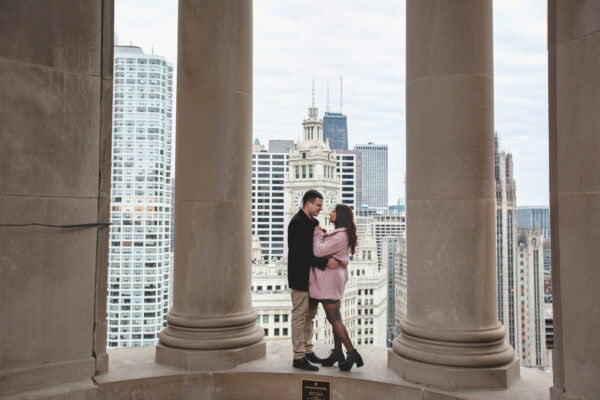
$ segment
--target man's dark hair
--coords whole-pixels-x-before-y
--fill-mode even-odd
[[[304,193],[302,201],[302,205],[304,206],[308,201],[314,202],[315,198],[323,199],[323,195],[319,192],[316,190],[311,189]]]

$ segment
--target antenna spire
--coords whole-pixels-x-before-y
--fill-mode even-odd
[[[313,77],[312,84],[312,107],[315,107],[314,94],[314,79]]]

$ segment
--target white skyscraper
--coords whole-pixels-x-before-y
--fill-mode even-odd
[[[544,368],[550,366],[546,348],[545,331],[544,275],[543,266],[543,235],[539,226],[534,228],[522,228],[518,230],[519,235],[517,245],[520,275],[521,277],[519,290],[520,296],[520,322],[522,327],[521,350],[521,360],[523,366]]]
[[[116,46],[114,50],[114,74],[111,215],[107,311],[108,333],[107,343],[109,347],[132,347],[156,344],[158,332],[165,326],[165,317],[169,307],[171,267],[170,263],[172,181],[171,155],[172,151],[172,116],[173,67],[164,57],[152,54],[145,54],[138,46]]]
[[[388,208],[388,150],[387,145],[380,145],[372,143],[355,145],[354,150],[360,153],[360,160],[361,186],[358,190],[357,197],[359,207],[380,210],[385,213]]]
[[[496,261],[497,273],[498,317],[500,322],[505,326],[508,340],[517,354],[521,355],[521,348],[520,344],[521,332],[518,285],[520,273],[517,264],[516,250],[517,236],[516,195],[516,185],[513,175],[512,154],[499,151],[496,143],[495,166],[496,190],[496,225],[497,257]]]
[[[287,228],[284,219],[284,184],[288,169],[288,163],[289,153],[274,153],[263,151],[253,152],[252,159],[252,235],[256,235],[260,239],[261,251],[264,262],[270,262],[283,258],[285,250],[284,232]]]
[[[357,189],[361,184],[361,174],[358,168],[360,157],[360,153],[353,150],[334,150],[337,160],[337,172],[340,179],[341,187],[341,203],[346,204],[354,210],[357,209],[356,197]]]
[[[405,237],[406,231],[406,214],[403,212],[398,215],[372,215],[371,220],[372,227],[371,228],[372,233],[377,245],[378,267],[383,268],[384,259],[388,256],[383,254],[383,246],[384,238],[389,237]]]

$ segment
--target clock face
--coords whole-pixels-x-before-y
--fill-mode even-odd
[[[330,193],[326,195],[325,202],[326,211],[329,212],[331,212],[334,208],[336,204],[336,199],[335,195]]]
[[[294,195],[293,200],[295,208],[297,209],[302,207],[302,203],[303,193],[301,192],[296,192]]]

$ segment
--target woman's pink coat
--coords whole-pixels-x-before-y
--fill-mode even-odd
[[[320,257],[331,256],[338,260],[343,266],[338,269],[334,269],[326,268],[324,271],[314,267],[311,268],[309,278],[309,297],[321,300],[341,300],[343,296],[346,283],[348,279],[347,267],[349,262],[349,247],[348,236],[345,228],[337,228],[326,233],[320,230],[315,230],[313,238],[313,252],[315,256]]]

